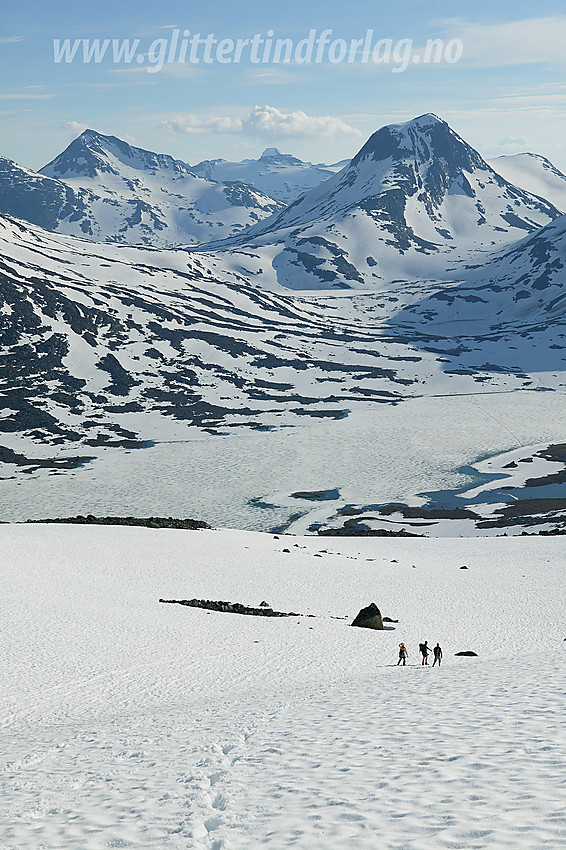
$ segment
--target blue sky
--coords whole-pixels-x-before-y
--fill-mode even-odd
[[[190,163],[221,156],[232,160],[258,156],[266,146],[275,146],[309,160],[329,162],[352,156],[377,127],[433,110],[487,157],[529,150],[544,154],[566,171],[566,12],[563,2],[516,2],[421,2],[417,0],[352,0],[348,3],[301,2],[294,0],[272,6],[264,2],[173,2],[151,3],[101,0],[94,4],[24,1],[3,8],[0,36],[0,153],[34,170],[51,160],[86,126],[126,139],[142,147],[171,154]],[[412,63],[400,73],[395,62],[362,63],[360,50],[352,62],[297,63],[252,63],[244,50],[241,63],[203,62],[167,63],[155,74],[147,51],[155,39],[166,39],[168,50],[174,29],[224,39],[252,38],[255,33],[298,42],[314,31],[332,30],[331,40],[342,39],[348,44],[373,29],[373,44],[381,39],[412,40],[412,55],[420,55],[428,38],[442,38],[445,45],[460,39],[464,52],[458,62]],[[53,39],[139,39],[139,50],[130,64],[113,63],[109,54],[99,63],[81,61],[54,63]]]

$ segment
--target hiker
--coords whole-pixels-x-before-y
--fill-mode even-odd
[[[397,667],[402,662],[404,667],[406,664],[406,659],[408,655],[405,645],[402,642],[399,646],[399,659],[397,663]]]
[[[422,655],[422,665],[428,665],[428,656],[430,649],[427,641],[419,645],[419,650]]]
[[[433,665],[431,666],[435,666],[437,662],[437,660],[440,667],[442,656],[442,650],[438,642],[437,644],[433,650],[434,658]]]

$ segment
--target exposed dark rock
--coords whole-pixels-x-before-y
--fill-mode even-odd
[[[329,489],[331,490],[309,491],[298,491],[291,494],[291,498],[308,500],[311,501],[320,501],[335,500],[339,498],[340,494],[337,489]]]
[[[384,630],[383,622],[380,610],[375,603],[371,603],[368,607],[362,608],[354,620],[351,625],[364,628],[368,628],[378,630]]]
[[[272,617],[298,617],[302,615],[293,612],[287,613],[275,611],[269,607],[261,607],[257,608],[246,606],[240,603],[233,603],[222,601],[218,601],[197,599],[185,600],[159,599],[160,603],[178,604],[190,607],[230,613],[243,614],[255,616]]]
[[[134,380],[124,368],[112,353],[108,353],[96,364],[98,368],[110,374],[111,378],[111,383],[107,390],[114,395],[127,395],[132,387],[139,383],[139,381]]]
[[[551,461],[560,461],[566,463],[566,444],[554,444],[547,447],[547,449],[537,452],[537,455]]]
[[[455,652],[455,656],[476,657],[477,657],[477,653],[473,651],[461,651],[456,653]]]
[[[494,511],[493,518],[476,523],[478,529],[491,528],[499,528],[519,525],[528,526],[538,524],[543,521],[546,514],[554,514],[553,518],[549,517],[547,521],[563,521],[566,516],[566,498],[552,498],[530,499],[526,498],[509,503]],[[563,516],[557,517],[557,512]]]
[[[45,468],[59,470],[66,470],[75,469],[95,459],[91,456],[69,456],[61,458],[39,458],[31,459],[8,448],[0,445],[0,463],[11,464],[20,467],[30,467],[29,471],[35,471],[40,468]]]
[[[399,513],[406,519],[422,519],[426,520],[437,519],[456,519],[477,518],[478,514],[466,508],[434,508],[425,506],[419,507],[412,507],[402,504],[389,504],[381,506],[377,511],[380,515],[389,516],[395,513]]]
[[[55,518],[36,520],[27,520],[28,523],[34,523],[51,524],[55,523],[66,524],[97,525],[127,526],[157,528],[168,528],[186,530],[211,529],[210,525],[205,522],[191,519],[186,519],[155,517],[144,518],[132,517],[98,517],[91,515],[84,516],[79,515],[71,518]]]
[[[524,486],[526,488],[543,486],[547,486],[555,484],[562,484],[566,483],[566,469],[543,476],[532,478],[526,480]]]
[[[316,533],[320,536],[364,536],[387,537],[417,537],[423,536],[406,531],[404,528],[398,531],[386,529],[372,529],[366,526],[359,520],[351,520],[346,521],[342,527],[338,528],[318,529]]]

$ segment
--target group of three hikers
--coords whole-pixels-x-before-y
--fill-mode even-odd
[[[427,641],[419,645],[419,651],[422,656],[422,665],[428,665],[428,656],[431,651]],[[399,658],[397,666],[401,663],[405,666],[408,653],[404,643],[399,644]],[[436,666],[437,661],[440,667],[442,656],[442,649],[438,643],[433,649],[434,661],[432,666]]]

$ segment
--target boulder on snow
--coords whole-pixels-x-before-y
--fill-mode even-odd
[[[455,657],[456,656],[477,657],[477,653],[473,651],[462,651],[455,653]]]
[[[354,620],[351,625],[365,628],[369,628],[383,631],[384,627],[381,612],[375,603],[371,603],[368,607],[362,608]]]

